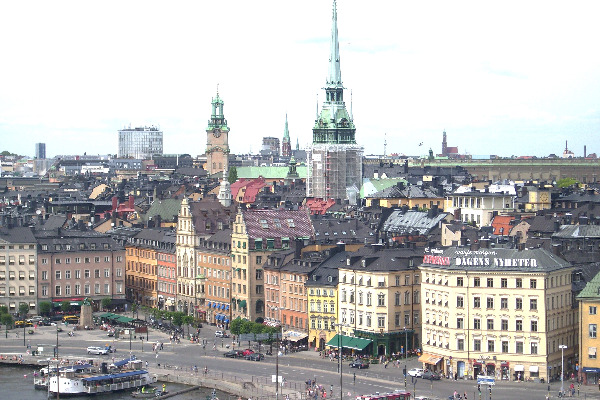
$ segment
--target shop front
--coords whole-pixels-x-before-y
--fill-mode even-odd
[[[600,368],[587,367],[583,367],[582,369],[583,375],[583,381],[584,385],[595,385],[600,383]]]
[[[473,378],[475,379],[480,375],[485,375],[484,369],[484,365],[480,362],[478,361],[474,361],[473,364]]]
[[[501,380],[510,380],[510,369],[509,362],[502,362],[501,365]]]
[[[524,379],[524,373],[525,369],[524,365],[516,364],[515,363],[514,370],[514,380],[517,381],[523,381]]]
[[[423,363],[423,369],[440,373],[444,374],[443,368],[443,364],[441,364],[443,357],[441,356],[424,353],[419,357],[418,361]]]

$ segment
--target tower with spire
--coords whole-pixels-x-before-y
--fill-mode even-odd
[[[224,102],[220,97],[217,89],[216,97],[211,100],[212,108],[211,117],[208,122],[208,126],[206,130],[207,136],[207,141],[206,154],[207,160],[205,168],[210,175],[216,174],[228,170],[228,155],[230,151],[228,141],[229,128],[223,113]]]
[[[313,138],[308,157],[307,197],[327,199],[355,199],[362,182],[362,162],[363,148],[357,144],[355,136],[356,130],[351,112],[349,114],[344,101],[344,89],[341,76],[339,45],[337,25],[337,6],[334,0],[333,5],[332,23],[330,43],[329,70],[324,89],[326,96],[320,111],[317,109],[317,116],[313,130]]]
[[[291,143],[289,134],[288,125],[287,112],[286,114],[285,125],[281,151],[282,156],[286,157],[290,157],[292,153],[291,147]]]

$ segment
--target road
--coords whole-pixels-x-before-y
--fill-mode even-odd
[[[194,365],[201,371],[206,367],[213,373],[218,371],[229,376],[234,375],[243,379],[261,380],[266,385],[271,384],[271,376],[275,375],[277,360],[280,375],[285,379],[286,385],[300,391],[304,391],[304,383],[310,379],[315,380],[329,390],[333,384],[333,398],[340,399],[340,375],[337,362],[321,358],[318,352],[306,351],[277,356],[266,356],[265,360],[258,362],[223,357],[223,353],[233,348],[231,339],[214,338],[215,327],[205,325],[199,334],[208,345],[204,346],[181,340],[180,344],[170,343],[168,334],[150,329],[149,336],[150,343],[137,337],[130,342],[129,337],[115,340],[102,330],[78,331],[72,338],[67,335],[67,330],[58,334],[60,357],[71,356],[85,359],[94,358],[110,360],[114,357],[118,359],[127,357],[130,351],[140,359],[148,362],[151,370],[167,365],[176,366],[183,371],[190,371]],[[382,393],[405,388],[403,372],[404,364],[407,369],[421,366],[415,356],[396,368],[390,363],[387,368],[379,364],[373,364],[367,369],[349,369],[349,361],[342,364],[342,393],[346,400],[353,399],[358,395],[378,392]],[[454,380],[429,381],[409,376],[406,380],[406,389],[412,393],[446,399],[456,390],[462,394],[466,392],[469,399],[479,400],[476,381]],[[548,392],[548,384],[500,381],[492,389],[492,400],[545,399]],[[26,349],[23,344],[22,330],[18,330],[20,337],[16,338],[16,331],[12,330],[6,339],[3,331],[0,337],[0,353],[24,353]],[[38,327],[35,333],[25,338],[34,350],[38,344],[52,345],[56,343],[56,327]],[[89,356],[86,352],[87,346],[111,345],[117,348],[117,352],[107,356]],[[597,386],[580,386],[579,398],[600,399],[600,393]],[[557,398],[561,382],[552,382],[550,386],[551,398]],[[157,355],[151,351],[154,342],[162,342],[165,346]],[[481,400],[489,400],[489,393],[487,388],[482,386]],[[248,343],[241,343],[241,349],[247,348]],[[570,381],[563,385],[568,388]]]

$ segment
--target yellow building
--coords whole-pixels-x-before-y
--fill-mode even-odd
[[[562,345],[568,346],[564,352],[565,369],[574,362],[577,339],[577,311],[573,306],[571,292],[571,276],[573,269],[569,263],[542,249],[523,250],[498,248],[483,248],[476,250],[457,247],[444,250],[432,250],[425,253],[421,270],[423,280],[421,286],[422,293],[423,353],[419,360],[428,368],[459,377],[490,375],[500,379],[547,379],[560,371]]]
[[[600,308],[600,274],[597,274],[585,287],[577,297],[579,304],[579,368],[578,373],[584,384],[591,384],[595,385],[599,383],[600,371],[600,361],[597,354],[600,344],[600,340],[598,336],[598,326],[600,322],[598,311]]]

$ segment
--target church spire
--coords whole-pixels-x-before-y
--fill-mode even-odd
[[[330,49],[329,68],[329,75],[327,81],[327,87],[342,87],[340,63],[339,45],[337,25],[337,9],[336,0],[333,0],[332,26],[331,35]]]

